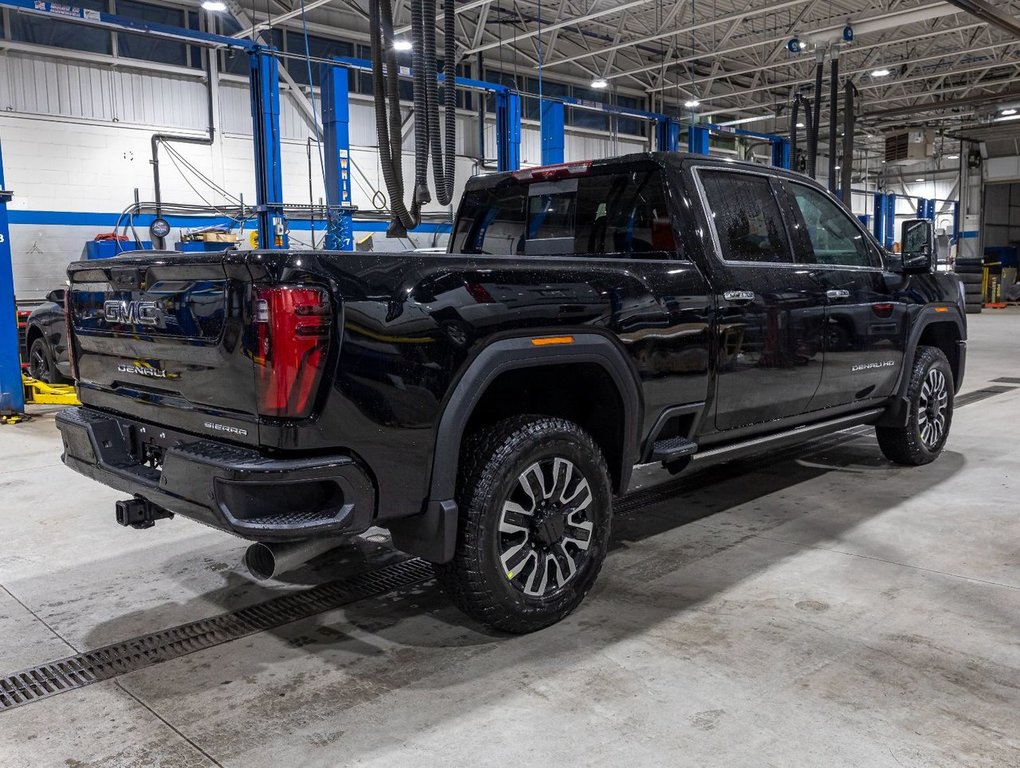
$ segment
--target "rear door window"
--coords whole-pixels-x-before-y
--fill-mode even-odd
[[[676,240],[661,174],[657,167],[630,171],[589,175],[557,181],[536,181],[529,184],[508,184],[496,189],[468,193],[462,206],[453,242],[453,252],[513,255],[572,255],[650,259],[674,258],[676,254]]]
[[[783,219],[770,179],[763,175],[729,171],[701,170],[699,176],[705,193],[709,217],[717,235],[722,258],[729,262],[778,263],[793,263],[793,258]]]

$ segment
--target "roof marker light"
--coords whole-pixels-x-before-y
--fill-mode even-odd
[[[526,182],[544,180],[550,180],[558,178],[583,175],[589,172],[591,165],[591,160],[574,162],[523,169],[511,173],[516,180]]]

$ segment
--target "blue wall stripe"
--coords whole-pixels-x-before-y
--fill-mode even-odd
[[[117,223],[120,213],[30,210],[20,210],[8,208],[10,224],[22,225],[77,226],[92,226],[112,229]],[[174,228],[189,228],[220,224],[229,225],[234,221],[224,217],[190,216],[166,216],[167,219]],[[388,225],[386,221],[354,220],[354,230],[362,232],[385,232]],[[432,234],[436,233],[447,234],[452,231],[449,224],[423,223],[413,232]],[[291,219],[287,221],[293,231],[312,231],[312,222],[307,219]],[[137,229],[147,228],[155,216],[147,215],[138,215],[133,218]],[[325,231],[324,221],[315,220],[315,231]],[[126,224],[126,217],[121,223]]]

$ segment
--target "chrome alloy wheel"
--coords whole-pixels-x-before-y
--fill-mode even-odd
[[[946,432],[948,400],[949,396],[946,377],[942,371],[933,367],[928,373],[921,388],[918,403],[918,427],[922,443],[929,450],[936,448]]]
[[[588,559],[595,526],[588,513],[593,497],[589,482],[572,462],[563,458],[555,457],[542,460],[528,467],[518,478],[502,508],[498,525],[500,559],[505,575],[511,583],[529,597],[546,597],[555,593],[573,579]]]

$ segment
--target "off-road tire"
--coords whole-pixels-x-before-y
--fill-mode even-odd
[[[930,346],[919,346],[910,373],[910,380],[906,394],[909,404],[907,423],[901,427],[876,427],[876,433],[881,450],[888,459],[901,465],[918,466],[932,462],[940,455],[946,443],[952,422],[955,385],[951,367],[944,353],[939,348]],[[939,423],[936,434],[925,424],[934,424]]]
[[[439,583],[458,608],[481,623],[501,631],[522,634],[542,629],[563,619],[579,605],[595,583],[608,547],[612,513],[612,494],[606,462],[598,446],[589,434],[572,422],[560,418],[526,415],[513,417],[482,429],[464,442],[458,486],[459,521],[456,554],[451,562],[433,566]],[[532,596],[523,591],[523,576],[508,574],[501,562],[503,534],[499,530],[506,506],[530,467],[564,458],[588,485],[592,499],[581,515],[593,524],[587,547],[573,574],[548,595]],[[553,492],[560,484],[553,472]],[[549,583],[557,581],[555,567]],[[541,557],[536,555],[535,569]]]

